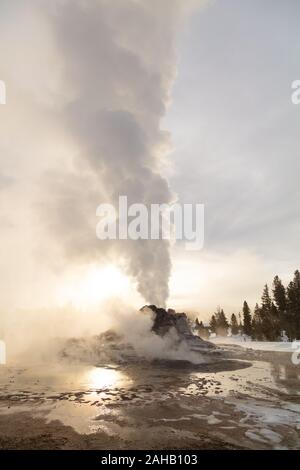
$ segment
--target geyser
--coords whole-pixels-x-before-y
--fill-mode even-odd
[[[186,313],[177,313],[173,310],[167,310],[151,305],[142,307],[139,312],[133,312],[131,316],[125,316],[115,328],[93,337],[71,339],[67,341],[61,349],[60,356],[65,359],[104,365],[108,363],[127,364],[143,361],[163,360],[172,361],[181,361],[197,364],[211,362],[219,352],[218,348],[210,342],[203,340],[192,333]]]
[[[183,342],[188,345],[188,346],[191,351],[204,353],[208,350],[216,349],[214,345],[208,341],[206,341],[193,334],[186,313],[178,313],[172,309],[165,310],[164,308],[159,308],[154,305],[143,306],[140,312],[151,315],[153,319],[152,331],[156,334],[163,337],[173,332],[174,332],[177,337],[179,342]]]

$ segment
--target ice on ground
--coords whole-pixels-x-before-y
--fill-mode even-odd
[[[262,429],[261,431],[260,429],[260,434],[261,434],[267,438],[269,440],[273,442],[275,443],[273,444],[277,444],[281,442],[282,438],[279,434],[275,432],[270,429]]]
[[[294,342],[279,342],[257,341],[252,341],[248,338],[249,339],[244,339],[244,337],[240,335],[233,336],[221,337],[221,336],[210,338],[211,342],[217,345],[226,344],[238,345],[242,347],[257,350],[266,351],[285,352],[289,352],[291,353],[295,351]],[[299,349],[300,347],[300,341],[299,343]]]
[[[208,415],[207,422],[208,424],[212,425],[217,424],[222,422],[223,421],[219,419],[214,416],[214,414],[213,414],[209,416]]]
[[[278,425],[280,424],[285,425],[291,425],[296,428],[300,423],[300,405],[295,406],[294,410],[289,409],[289,403],[286,407],[284,403],[280,404],[280,407],[276,406],[265,406],[261,403],[254,400],[246,400],[242,402],[237,400],[227,400],[226,402],[231,404],[235,404],[236,408],[240,411],[244,412],[248,418],[246,420],[253,419],[257,422],[268,424],[273,425],[271,424]]]
[[[263,443],[267,443],[267,441],[257,434],[255,432],[251,431],[250,432],[249,430],[245,432],[245,436],[252,440],[257,441]]]

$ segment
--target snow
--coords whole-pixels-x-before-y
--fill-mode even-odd
[[[263,443],[267,443],[267,441],[257,434],[252,431],[249,430],[245,432],[246,437],[250,438],[252,440],[257,441]]]
[[[290,409],[289,405],[285,406],[282,402],[279,406],[272,405],[274,406],[263,405],[255,400],[245,400],[242,404],[240,401],[234,400],[227,400],[227,404],[233,404],[240,411],[246,414],[247,419],[245,420],[247,421],[252,418],[256,419],[258,424],[263,423],[266,425],[292,425],[296,428],[299,423],[300,425],[300,405],[296,404],[295,405],[294,409]]]
[[[269,441],[275,445],[279,444],[282,440],[282,436],[279,434],[269,429],[261,429],[254,432],[251,430],[246,431],[245,433],[246,437],[250,438],[252,440],[260,442],[265,443]]]
[[[282,438],[279,434],[275,432],[270,429],[262,429],[260,430],[260,434],[261,434],[267,438],[269,440],[276,444],[280,443],[282,439]]]
[[[289,342],[285,341],[279,342],[255,341],[252,341],[249,337],[245,337],[240,335],[232,336],[223,337],[219,336],[215,337],[210,337],[209,341],[215,344],[234,344],[239,346],[256,350],[268,351],[285,352],[295,352],[295,342]],[[300,342],[298,342],[298,347],[300,350]]]
[[[217,424],[222,422],[223,421],[217,418],[212,414],[213,415],[208,416],[207,418],[207,422],[210,426],[211,425]]]

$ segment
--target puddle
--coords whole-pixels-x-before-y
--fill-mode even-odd
[[[0,413],[8,415],[19,412],[30,412],[33,416],[42,417],[48,424],[57,421],[71,427],[79,434],[91,435],[101,432],[109,436],[137,439],[142,430],[146,435],[157,426],[157,432],[180,435],[197,437],[201,429],[206,436],[216,436],[228,443],[236,442],[248,448],[300,448],[299,432],[300,424],[299,368],[286,363],[255,361],[250,365],[244,361],[240,361],[241,369],[219,366],[213,371],[186,370],[182,368],[154,367],[142,365],[94,367],[86,366],[44,366],[24,368],[12,367],[0,367]]]

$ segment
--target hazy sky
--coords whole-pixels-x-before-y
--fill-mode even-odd
[[[299,28],[300,6],[298,0],[224,0],[190,2],[188,15],[185,1],[66,1],[31,0],[25,3],[3,0],[0,6],[0,78],[7,84],[7,105],[0,105],[0,177],[1,267],[0,304],[3,310],[15,308],[33,308],[73,302],[79,307],[107,296],[119,295],[138,306],[146,300],[165,298],[170,275],[169,305],[206,314],[221,304],[228,312],[239,311],[244,298],[252,305],[259,298],[263,285],[279,273],[286,281],[299,266],[299,141],[300,107],[291,103],[291,82],[299,78],[300,36]],[[106,198],[114,202],[126,190],[135,202],[168,202],[175,192],[180,202],[206,204],[205,248],[199,253],[185,251],[179,244],[172,248],[170,258],[167,245],[120,244],[103,248],[95,238],[95,209]]]
[[[195,265],[195,273],[199,273],[200,304],[220,303],[232,308],[246,298],[252,302],[258,297],[262,284],[271,280],[276,273],[287,279],[300,264],[299,254],[300,220],[299,151],[300,107],[291,103],[291,82],[299,77],[300,37],[299,23],[300,5],[297,1],[250,1],[227,0],[215,2],[192,18],[180,41],[180,57],[178,75],[173,91],[173,103],[165,123],[172,131],[175,150],[172,156],[174,164],[171,185],[183,201],[202,201],[206,207],[206,226],[205,247],[196,260],[194,254],[190,255],[189,265]]]

